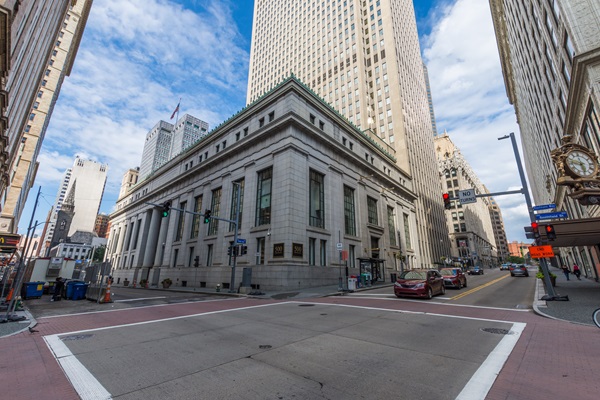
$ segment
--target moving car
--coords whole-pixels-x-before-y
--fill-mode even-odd
[[[474,266],[469,268],[467,273],[470,275],[483,275],[484,273],[483,269],[479,266]]]
[[[500,267],[500,270],[509,270],[510,264],[506,263],[504,265],[503,263]]]
[[[467,287],[467,281],[466,277],[461,268],[443,268],[439,271],[444,280],[444,285],[447,287],[453,287],[459,289],[463,287]]]
[[[409,270],[403,272],[398,278],[394,286],[394,294],[398,297],[421,297],[429,299],[438,294],[445,294],[445,288],[444,281],[441,274],[436,270]]]
[[[522,264],[513,264],[515,265],[511,266],[510,272],[511,276],[523,276],[527,277],[530,275],[526,266]]]

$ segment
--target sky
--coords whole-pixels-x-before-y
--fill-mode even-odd
[[[100,212],[109,213],[114,209],[123,175],[128,169],[139,166],[146,134],[160,120],[173,122],[170,117],[180,100],[180,116],[187,113],[208,122],[211,129],[245,107],[252,27],[253,0],[94,0],[91,12],[71,74],[65,79],[48,128],[39,157],[40,167],[19,225],[19,233],[25,234],[30,220],[43,221],[55,200],[57,191],[66,169],[71,167],[76,156],[109,165],[108,176]],[[498,142],[498,138],[514,132],[521,143],[514,110],[507,100],[488,2],[479,0],[414,0],[422,54],[428,67],[438,131],[447,131],[481,181],[493,193],[519,189],[521,185],[510,140]],[[502,211],[508,240],[526,241],[523,228],[530,223],[523,195],[495,196]],[[32,215],[38,186],[42,193],[33,219]]]

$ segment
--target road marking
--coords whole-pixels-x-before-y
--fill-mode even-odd
[[[491,281],[483,285],[474,288],[460,294],[451,298],[450,300],[456,300],[461,298],[478,291],[494,284],[500,281],[509,277],[509,275],[505,275],[501,277]]]
[[[509,334],[505,335],[492,352],[488,356],[459,394],[455,400],[476,400],[485,398],[492,386],[513,349],[520,337],[526,325],[525,323],[514,323]]]
[[[114,303],[123,302],[142,301],[144,300],[163,299],[168,297],[166,296],[158,296],[160,297],[155,297],[139,298],[131,299],[115,300],[113,301]]]

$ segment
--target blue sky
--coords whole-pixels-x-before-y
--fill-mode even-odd
[[[38,186],[42,186],[42,195],[34,219],[42,221],[53,203],[64,171],[72,165],[76,155],[108,164],[108,179],[101,208],[102,212],[111,213],[116,201],[124,171],[140,164],[145,135],[161,119],[167,121],[181,97],[180,115],[188,112],[215,127],[245,106],[252,24],[253,0],[95,0],[71,75],[66,78],[53,114],[39,158],[40,168],[25,211],[21,219],[19,233],[26,233]],[[492,193],[521,188],[510,141],[497,142],[497,138],[518,130],[513,108],[507,103],[488,2],[479,0],[414,0],[423,56],[428,65],[438,129],[447,130],[481,180]],[[522,195],[495,197],[502,210],[509,240],[524,240],[523,226],[528,225],[528,216]]]

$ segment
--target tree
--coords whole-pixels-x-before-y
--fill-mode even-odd
[[[525,262],[524,258],[522,257],[513,256],[509,256],[506,258],[506,262],[510,263],[519,264],[524,264]]]
[[[105,250],[106,252],[106,246],[100,246],[95,249],[92,259],[92,262],[102,262],[104,258]]]

